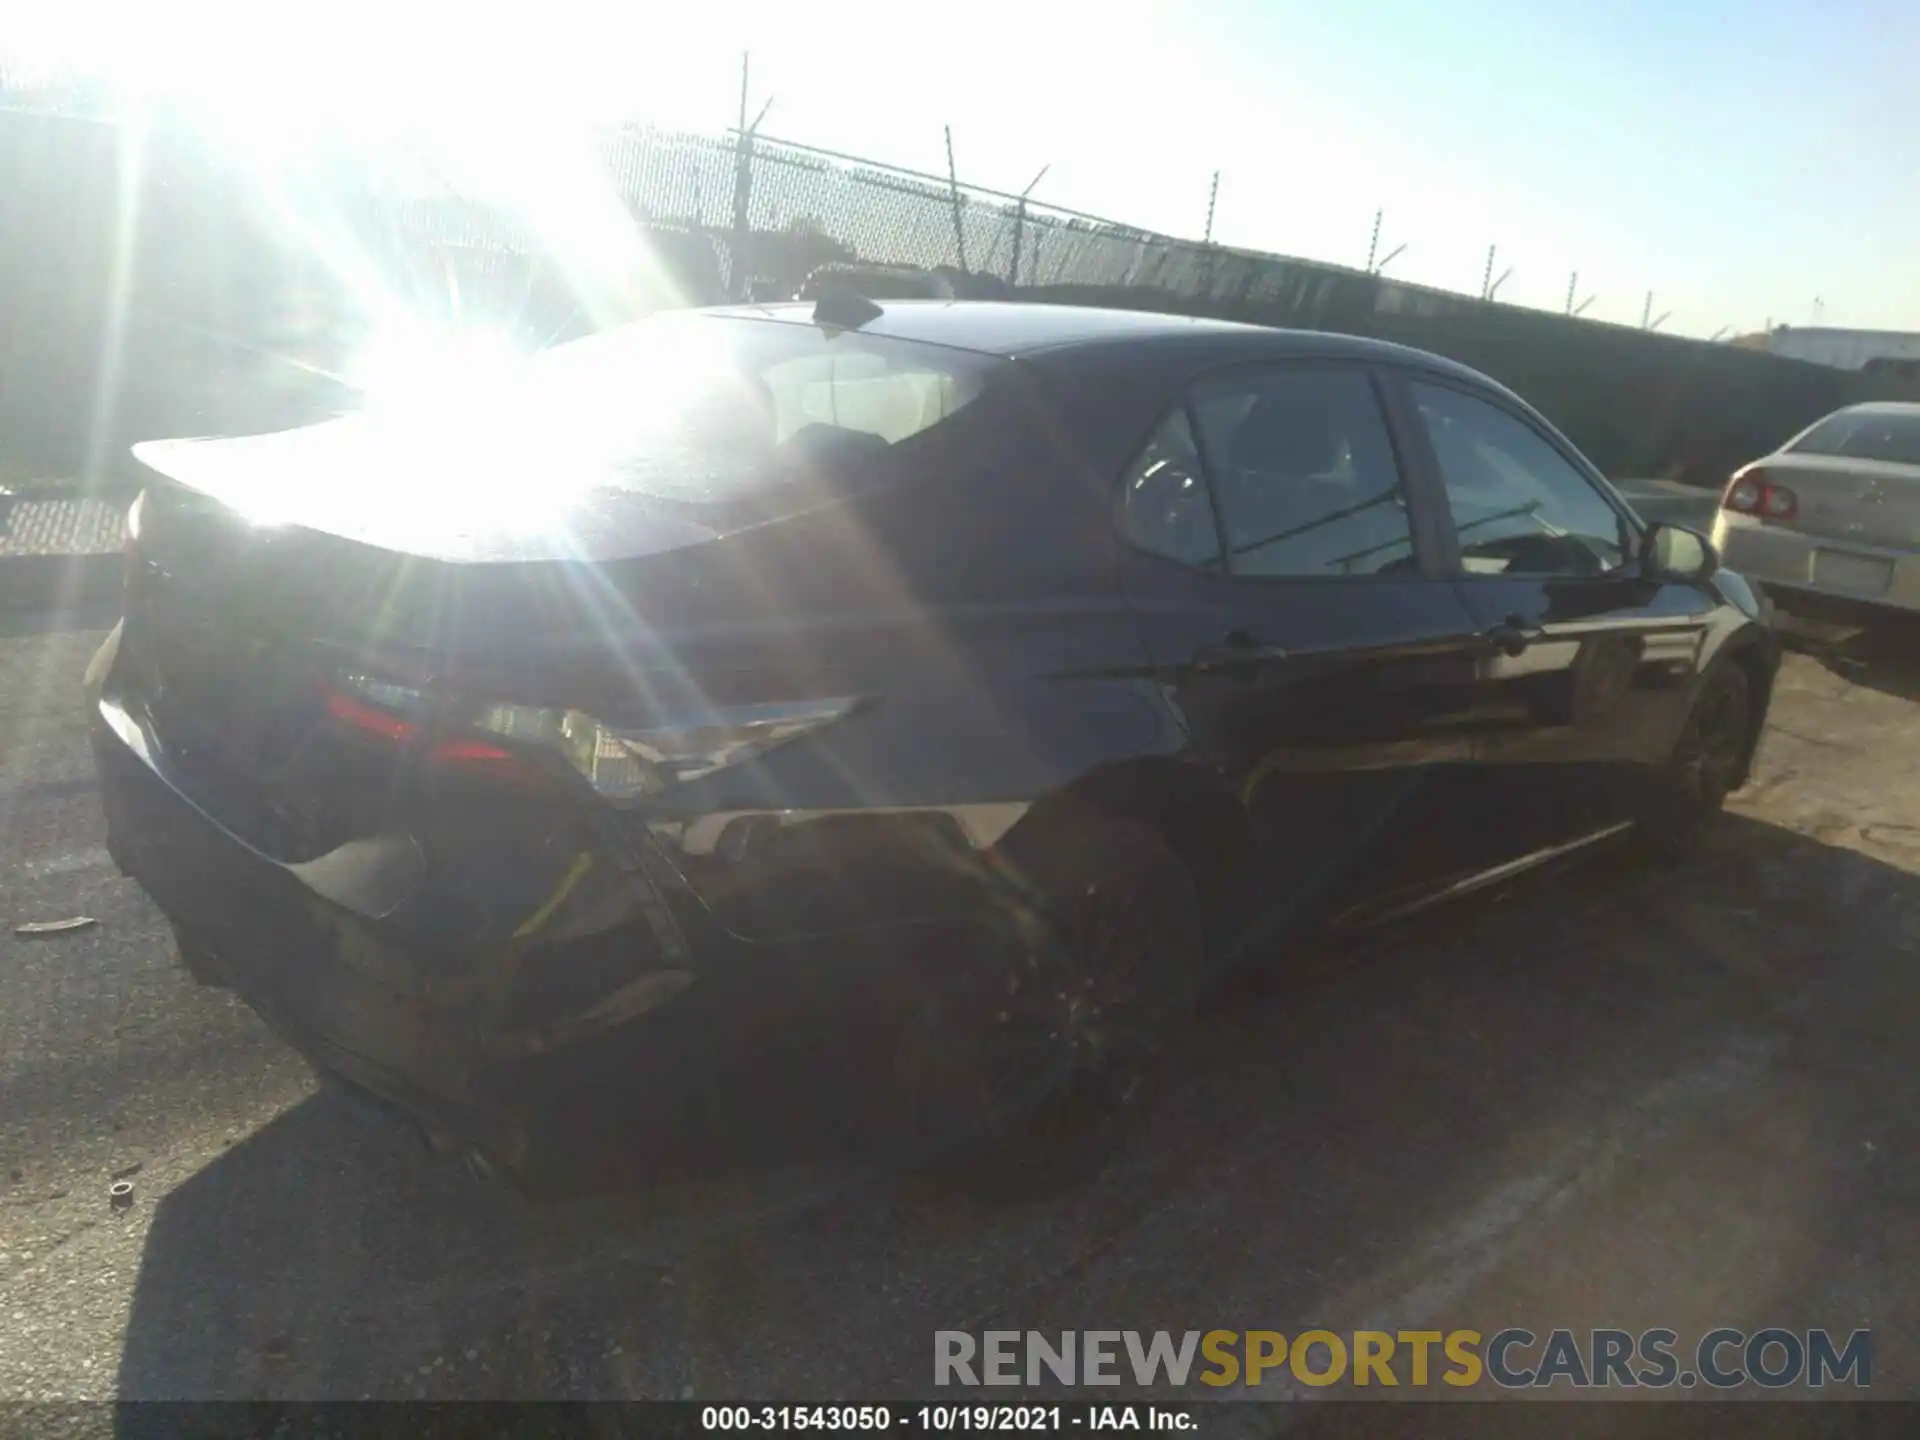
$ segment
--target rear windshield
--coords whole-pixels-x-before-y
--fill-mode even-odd
[[[891,463],[916,449],[981,395],[993,370],[1009,362],[973,353],[797,323],[683,314],[657,317],[554,349],[536,358],[513,393],[503,397],[494,423],[520,434],[538,433],[577,461],[587,461],[609,487],[698,504],[726,504],[800,482]]]
[[[1825,419],[1792,447],[1792,452],[1850,457],[1920,466],[1920,413],[1870,412],[1842,412]]]

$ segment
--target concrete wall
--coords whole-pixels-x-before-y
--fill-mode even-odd
[[[1776,355],[1849,370],[1862,370],[1874,361],[1920,361],[1920,333],[1788,327],[1782,326],[1764,337],[1764,348]]]

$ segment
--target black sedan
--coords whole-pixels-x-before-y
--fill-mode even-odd
[[[90,667],[88,708],[114,856],[170,916],[188,970],[237,991],[324,1072],[408,1115],[434,1140],[537,1188],[611,1145],[652,1165],[803,1134],[923,1152],[958,1177],[1034,1179],[1101,1155],[1169,1028],[1215,976],[1294,937],[1370,926],[1589,848],[1633,828],[1657,850],[1681,849],[1749,772],[1779,657],[1755,596],[1693,531],[1644,523],[1554,428],[1495,382],[1436,356],[1365,340],[1129,312],[1008,304],[869,301],[841,292],[814,304],[668,314],[549,351],[469,396],[254,438],[153,443],[136,452],[155,477],[131,514],[126,614]]]

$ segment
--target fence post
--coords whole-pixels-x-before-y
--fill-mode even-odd
[[[746,299],[747,252],[749,248],[754,136],[751,130],[743,129],[737,138],[732,218],[731,272],[729,278],[730,299],[738,301]]]
[[[1022,244],[1025,223],[1026,201],[1024,195],[1017,203],[1014,219],[1014,230],[1012,242],[1009,282],[1010,287],[1018,287]]]
[[[1019,194],[1015,215],[1015,226],[1012,247],[1010,286],[1018,286],[1019,272],[1028,197],[1050,170],[1050,164],[1043,165],[1030,184]]]
[[[950,125],[944,127],[949,176],[949,182],[958,265],[963,274],[970,274],[966,256],[963,219],[963,200],[958,187]]]

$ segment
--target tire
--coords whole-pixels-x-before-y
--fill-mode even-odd
[[[1099,1175],[1150,1097],[1164,1043],[1192,1009],[1206,944],[1202,907],[1190,872],[1156,831],[1135,821],[1077,809],[1024,825],[998,857],[991,902],[996,942],[963,984],[942,984],[908,1028],[901,1050],[904,1088],[911,1101],[919,1170],[935,1184],[993,1202],[1016,1203],[1059,1193]]]
[[[1638,822],[1637,839],[1642,853],[1670,861],[1689,855],[1736,785],[1748,742],[1752,711],[1750,683],[1739,665],[1723,664],[1709,674],[1676,742],[1674,752]]]

